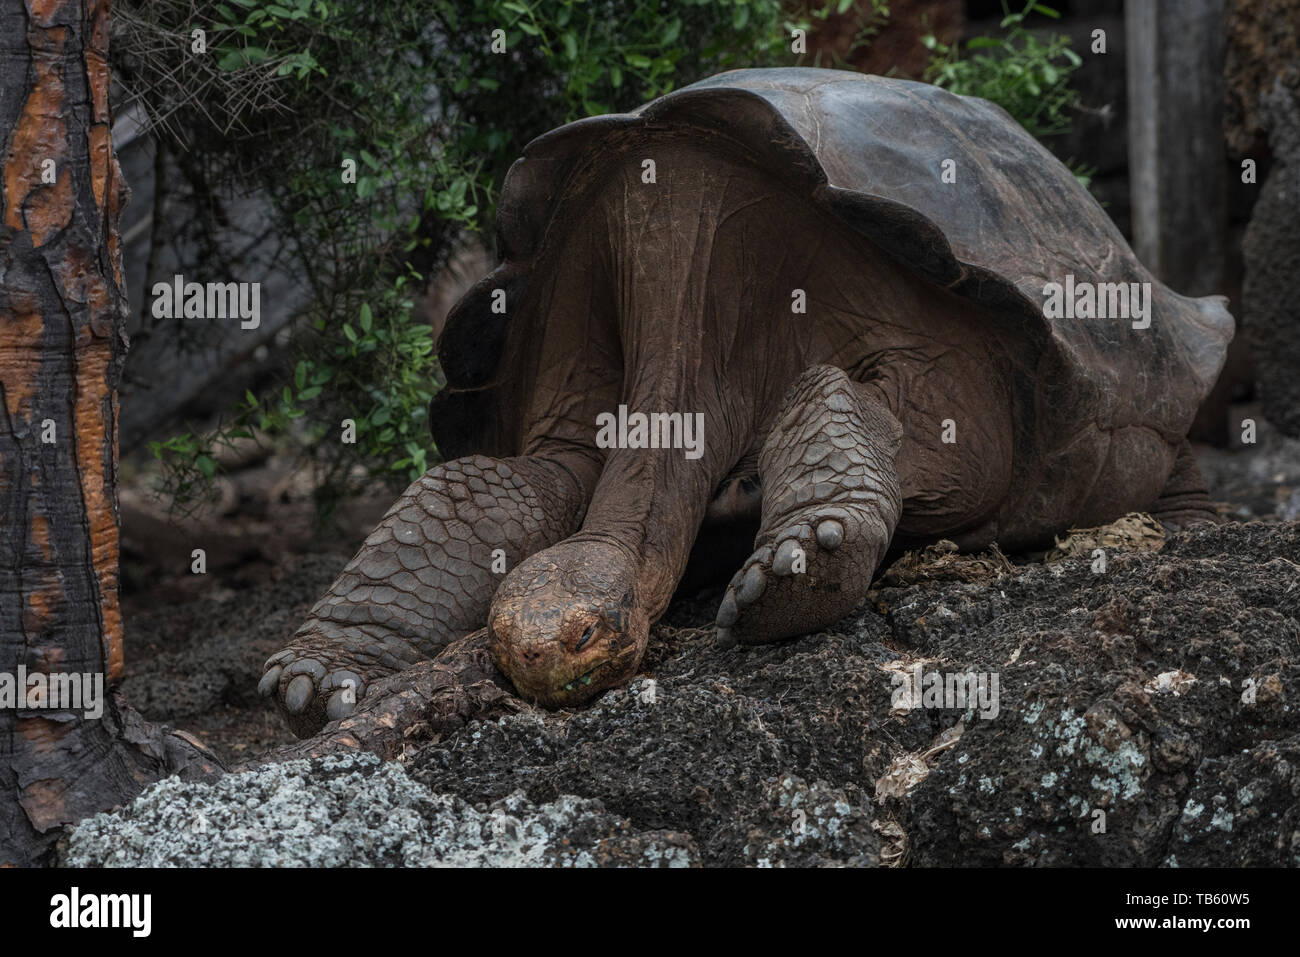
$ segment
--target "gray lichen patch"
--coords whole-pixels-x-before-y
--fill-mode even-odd
[[[69,866],[206,866],[303,867],[432,866],[690,866],[698,858],[690,839],[668,831],[635,833],[594,800],[566,795],[537,806],[519,792],[477,807],[452,795],[437,795],[408,777],[400,765],[361,754],[269,765],[259,770],[226,776],[211,784],[188,783],[172,777],[150,788],[125,810],[88,819],[71,831],[65,863]]]
[[[759,867],[817,866],[830,860],[848,866],[875,866],[880,863],[881,843],[873,827],[871,805],[865,794],[851,784],[843,790],[820,780],[809,784],[796,775],[786,775],[764,789],[768,814],[750,834],[744,852],[747,861]]]

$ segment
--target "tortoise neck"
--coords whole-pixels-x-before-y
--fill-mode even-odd
[[[602,417],[602,436],[613,443],[577,540],[604,541],[619,545],[628,554],[638,602],[653,620],[664,612],[682,575],[711,496],[731,466],[731,440],[721,432],[717,411],[685,404],[667,408],[633,401]]]
[[[608,251],[599,271],[604,280],[601,304],[610,310],[618,336],[623,376],[617,404],[598,413],[596,442],[606,459],[579,538],[607,541],[622,546],[635,570],[637,601],[654,618],[664,611],[682,574],[708,504],[721,481],[753,441],[753,415],[740,384],[728,381],[731,354],[737,347],[741,297],[734,281],[718,281],[719,226],[753,201],[753,191],[744,189],[745,168],[723,158],[705,155],[685,141],[665,140],[645,147],[658,160],[657,179],[646,182],[641,162],[618,164],[595,200],[596,219]],[[735,238],[721,249],[734,253]]]

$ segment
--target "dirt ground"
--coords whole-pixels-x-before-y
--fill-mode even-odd
[[[391,502],[393,494],[379,488],[350,503],[338,518],[338,526],[326,532],[313,528],[310,480],[278,455],[249,455],[221,480],[219,505],[194,518],[172,520],[147,490],[148,468],[125,469],[121,495],[123,518],[123,605],[126,628],[126,695],[145,717],[187,730],[208,744],[227,765],[252,760],[294,740],[271,707],[254,692],[266,658],[278,650]],[[1225,449],[1202,446],[1196,451],[1209,488],[1229,521],[1292,521],[1300,517],[1300,442],[1278,436],[1250,405],[1233,409],[1233,423],[1254,417],[1258,442]],[[668,619],[707,625],[716,596],[708,594],[671,611]],[[191,572],[193,549],[206,552],[206,574]]]

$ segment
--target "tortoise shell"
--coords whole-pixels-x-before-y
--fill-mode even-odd
[[[598,175],[602,156],[667,129],[720,140],[869,239],[902,267],[979,305],[993,308],[1026,342],[1026,356],[1034,356],[1036,401],[1052,403],[1054,423],[1090,423],[1104,430],[1138,423],[1170,439],[1183,436],[1219,372],[1234,325],[1223,298],[1185,298],[1159,283],[1140,263],[1102,207],[1060,162],[997,105],[926,84],[838,70],[787,68],[736,70],[712,77],[647,103],[632,113],[603,115],[570,123],[531,141],[509,172],[500,199],[496,226],[501,265],[472,288],[452,311],[437,347],[447,384],[431,405],[432,430],[446,459],[473,452],[516,453],[522,404],[505,386],[536,330],[493,307],[494,290],[504,290],[508,304],[526,300],[535,265],[566,224],[562,210],[584,178]],[[1048,318],[1044,310],[1045,284],[1063,283],[1068,275],[1094,283],[1150,283],[1150,325],[1140,330],[1124,319]],[[944,160],[953,160],[954,183],[941,182]]]

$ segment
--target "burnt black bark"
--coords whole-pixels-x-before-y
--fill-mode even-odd
[[[4,143],[0,219],[0,675],[74,674],[103,682],[102,714],[91,718],[85,708],[54,708],[20,694],[11,706],[0,707],[0,865],[47,863],[63,825],[123,802],[150,781],[184,765],[216,767],[195,741],[146,724],[109,691],[122,672],[122,625],[118,602],[116,391],[127,346],[123,330],[128,308],[118,248],[117,219],[128,194],[111,145],[107,61],[109,10],[108,0],[4,0],[0,5],[0,136]]]

